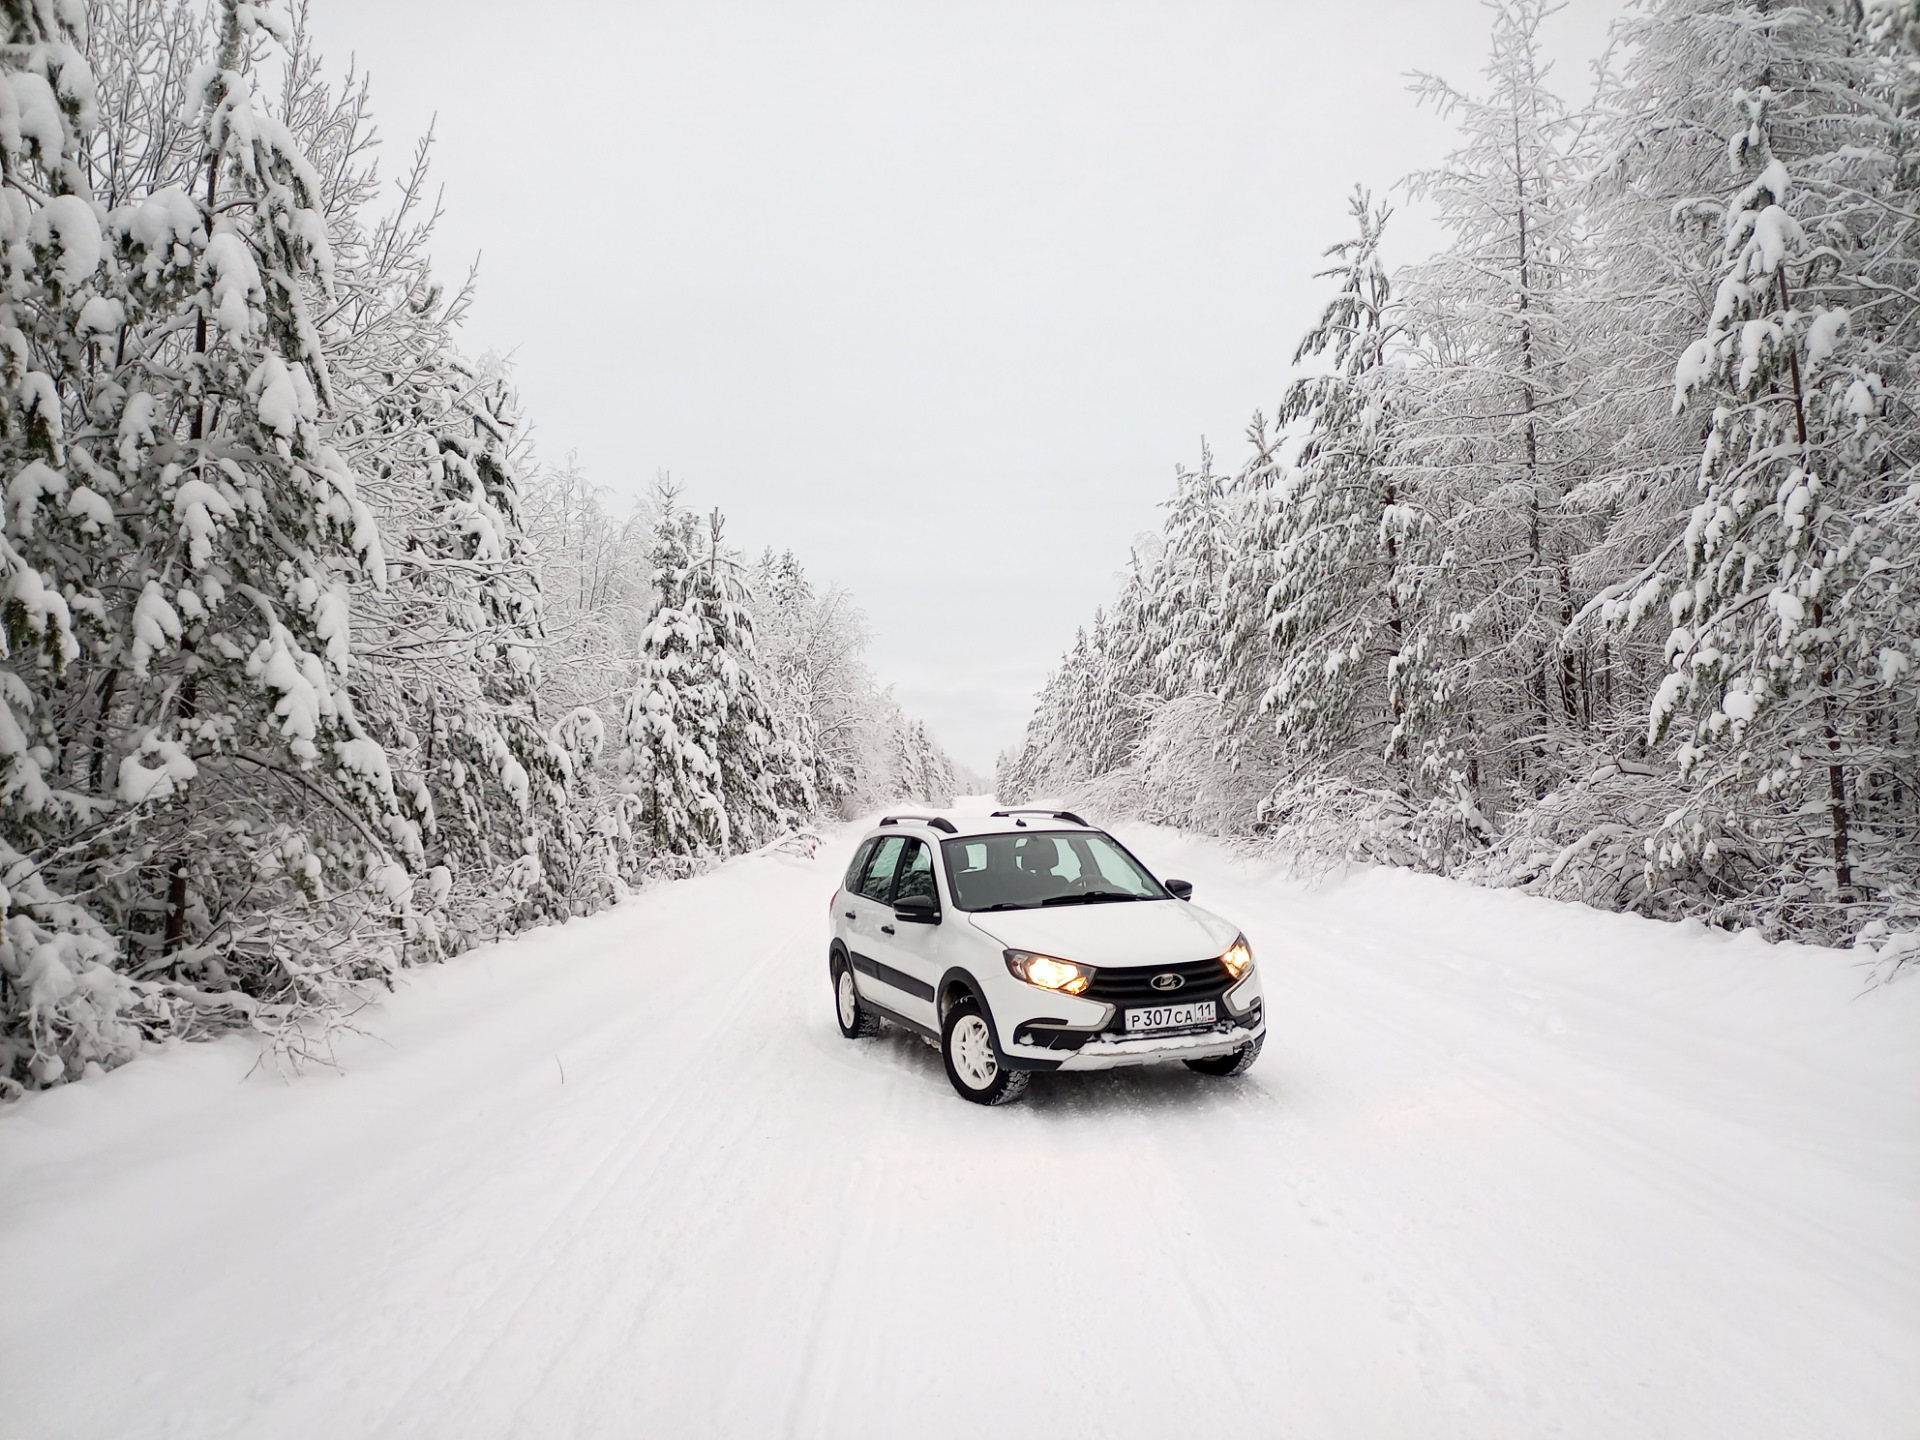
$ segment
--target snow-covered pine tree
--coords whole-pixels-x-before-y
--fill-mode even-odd
[[[389,587],[354,594],[360,709],[424,813],[430,868],[420,891],[423,953],[598,902],[605,859],[591,837],[601,816],[574,816],[569,754],[542,721],[540,656],[546,648],[543,596],[522,514],[519,473],[525,443],[511,386],[499,365],[474,366],[456,354],[453,330],[471,298],[472,281],[450,296],[431,274],[427,248],[439,216],[427,186],[429,139],[416,145],[391,211],[373,212],[380,191],[367,83],[330,84],[307,31],[305,6],[296,7],[278,108],[318,173],[334,263],[333,300],[318,322],[339,402],[328,431],[387,535]],[[589,894],[569,894],[582,844],[596,851],[584,864]]]
[[[706,650],[703,662],[724,697],[712,749],[731,850],[745,852],[808,820],[816,807],[808,760],[780,729],[763,691],[749,589],[741,561],[723,542],[724,519],[718,509],[712,510],[705,525],[705,554],[693,565],[688,581],[687,609],[698,619]]]
[[[89,486],[70,515],[68,422],[86,413],[90,393],[69,372],[84,369],[89,346],[74,330],[90,301],[104,247],[99,214],[77,161],[98,118],[92,77],[74,46],[86,41],[83,17],[72,8],[16,7],[5,15],[7,44],[0,60],[0,218],[5,286],[0,292],[0,445],[7,499],[0,542],[0,875],[0,1099],[18,1093],[22,1084],[52,1084],[90,1061],[110,1065],[130,1056],[141,1038],[139,1023],[165,1024],[166,999],[118,972],[121,945],[92,908],[74,900],[91,878],[59,863],[66,851],[103,835],[113,823],[105,755],[93,766],[95,784],[75,769],[69,749],[76,692],[99,678],[81,665],[83,637],[103,620],[100,594],[86,583],[101,531],[115,519],[101,490]],[[97,306],[93,317],[104,324],[112,314]]]
[[[1290,467],[1277,465],[1257,423],[1255,459],[1246,476],[1251,511],[1248,553],[1233,578],[1237,612],[1235,666],[1227,681],[1228,702],[1242,725],[1270,722],[1287,753],[1361,784],[1407,790],[1402,712],[1396,666],[1405,638],[1405,614],[1420,603],[1406,549],[1422,532],[1419,513],[1401,500],[1402,477],[1392,435],[1403,372],[1387,363],[1400,323],[1378,248],[1389,212],[1357,189],[1351,203],[1358,234],[1326,252],[1340,263],[1320,275],[1339,280],[1339,290],[1295,351],[1294,363],[1330,361],[1331,372],[1300,377],[1289,390],[1277,419],[1300,432]]]
[[[1599,87],[1591,128],[1591,171],[1585,203],[1589,269],[1565,307],[1574,345],[1591,366],[1566,422],[1585,436],[1595,472],[1569,492],[1565,506],[1592,538],[1574,560],[1574,589],[1592,596],[1577,615],[1592,721],[1568,778],[1502,834],[1503,876],[1545,892],[1668,915],[1713,906],[1715,880],[1691,864],[1679,870],[1647,865],[1646,843],[1688,799],[1675,762],[1647,746],[1647,711],[1665,665],[1665,599],[1684,571],[1683,538],[1696,497],[1704,414],[1671,407],[1671,385],[1652,383],[1707,326],[1723,264],[1721,243],[1731,93],[1763,83],[1809,100],[1834,82],[1821,57],[1853,50],[1852,7],[1834,4],[1758,6],[1733,0],[1663,0],[1620,21],[1615,45],[1627,63]],[[1788,158],[1827,148],[1819,125],[1794,124]],[[1837,81],[1836,95],[1861,83],[1857,76]]]
[[[1119,592],[1109,610],[1097,612],[1090,640],[1097,673],[1092,685],[1099,702],[1087,735],[1082,738],[1087,770],[1096,777],[1125,767],[1166,694],[1160,683],[1152,616],[1152,579],[1163,544],[1158,533],[1135,536]]]
[[[657,527],[653,560],[658,600],[642,636],[640,673],[627,707],[622,767],[629,789],[641,798],[640,826],[656,859],[718,855],[753,848],[810,817],[815,802],[807,758],[779,730],[762,688],[748,590],[739,560],[723,543],[723,520],[716,509],[704,524],[678,506],[677,491],[665,483],[656,490]]]
[[[396,961],[410,906],[408,867],[422,861],[420,816],[354,704],[351,596],[386,582],[382,537],[351,472],[321,428],[330,382],[310,302],[333,278],[318,178],[287,129],[253,95],[254,54],[282,24],[262,5],[221,4],[209,59],[187,86],[189,126],[149,128],[144,149],[117,133],[85,139],[99,110],[71,30],[57,32],[40,18],[11,21],[29,122],[7,175],[25,245],[11,250],[15,385],[27,404],[11,432],[9,537],[23,566],[78,619],[63,675],[46,668],[16,699],[32,699],[45,758],[74,803],[36,807],[49,825],[30,856],[49,889],[82,888],[131,969],[194,1012],[290,1016],[331,1005],[338,986],[385,973]],[[162,110],[153,88],[181,77],[164,65],[114,95],[152,121]],[[62,1042],[43,1029],[34,1042],[36,1075]],[[116,204],[106,216],[88,197],[90,170]]]
[[[775,800],[796,818],[837,807],[853,787],[854,769],[848,758],[823,739],[823,731],[838,728],[835,712],[847,697],[844,686],[856,677],[857,668],[837,664],[850,654],[822,622],[829,617],[792,550],[777,555],[769,548],[756,565],[750,584],[755,614],[755,640],[778,753],[774,759]]]
[[[1580,659],[1560,644],[1561,633],[1585,599],[1572,589],[1572,557],[1584,542],[1562,504],[1589,464],[1581,436],[1562,423],[1582,380],[1563,314],[1563,296],[1578,265],[1580,226],[1572,149],[1577,133],[1564,105],[1547,85],[1538,31],[1547,9],[1542,0],[1504,0],[1495,6],[1487,96],[1472,97],[1425,76],[1416,90],[1462,128],[1463,144],[1441,167],[1411,177],[1411,192],[1433,201],[1453,240],[1448,249],[1410,274],[1405,324],[1421,350],[1396,437],[1417,484],[1400,499],[1440,526],[1433,567],[1405,576],[1425,597],[1409,622],[1397,669],[1405,681],[1401,724],[1429,790],[1449,800],[1451,845],[1485,843],[1499,814],[1538,799],[1564,772],[1562,753],[1590,711]]]
[[[520,419],[505,377],[485,376],[448,355],[441,364],[416,370],[407,422],[385,427],[390,434],[412,432],[422,441],[407,505],[389,519],[391,594],[378,610],[382,655],[393,673],[397,737],[406,743],[405,760],[422,777],[432,805],[431,861],[446,869],[458,928],[468,936],[492,935],[538,918],[564,917],[574,910],[575,871],[584,863],[582,903],[589,907],[602,897],[604,857],[588,823],[572,813],[572,754],[550,731],[541,710],[542,595],[530,545],[520,523],[517,469],[511,452]]]
[[[1212,446],[1202,437],[1200,466],[1195,472],[1176,465],[1175,486],[1162,532],[1163,542],[1149,590],[1150,604],[1144,619],[1153,640],[1155,670],[1161,691],[1170,696],[1214,691],[1222,679],[1225,656],[1223,632],[1228,576],[1235,559],[1235,513],[1224,478],[1214,470]]]
[[[655,491],[656,524],[651,558],[657,596],[641,639],[639,675],[628,700],[623,729],[622,772],[625,786],[640,800],[640,827],[649,856],[657,859],[724,853],[730,835],[719,789],[719,769],[713,753],[725,715],[726,697],[711,669],[709,641],[690,592],[698,533],[698,519],[678,505],[678,491],[664,482]]]
[[[1651,738],[1662,739],[1684,715],[1676,757],[1693,786],[1687,807],[1669,820],[1653,860],[1659,867],[1701,866],[1731,904],[1789,929],[1841,936],[1861,928],[1861,905],[1913,907],[1915,849],[1904,795],[1913,788],[1916,642],[1914,599],[1898,575],[1911,562],[1911,475],[1920,456],[1911,411],[1918,309],[1901,281],[1917,259],[1905,225],[1888,227],[1887,213],[1910,206],[1915,190],[1877,158],[1899,148],[1883,109],[1830,85],[1801,98],[1797,129],[1826,128],[1828,148],[1803,199],[1773,146],[1775,94],[1765,86],[1735,96],[1745,115],[1728,148],[1749,179],[1726,207],[1725,270],[1706,332],[1679,360],[1675,397],[1710,396],[1712,421],[1700,466],[1701,498],[1684,535],[1685,583],[1672,598],[1671,670],[1651,704]],[[1872,64],[1848,47],[1830,56],[1830,78]]]
[[[951,761],[927,731],[924,723],[905,714],[889,690],[880,690],[874,698],[868,803],[882,805],[908,802],[941,807],[951,803],[956,772]]]

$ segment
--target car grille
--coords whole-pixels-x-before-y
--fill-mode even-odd
[[[1219,957],[1190,963],[1122,968],[1098,968],[1091,984],[1083,994],[1085,998],[1112,1003],[1118,1006],[1214,999],[1222,995],[1231,983],[1230,973]],[[1152,984],[1154,977],[1170,973],[1180,975],[1185,983],[1172,990],[1156,990]]]

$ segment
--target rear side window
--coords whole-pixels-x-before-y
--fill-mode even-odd
[[[877,841],[870,839],[859,846],[846,874],[843,888],[854,893],[859,893],[861,879]]]
[[[905,841],[902,836],[888,836],[881,839],[875,849],[859,892],[866,897],[884,903],[890,902],[894,876],[898,867]]]

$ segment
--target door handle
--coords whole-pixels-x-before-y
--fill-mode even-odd
[[[895,927],[889,924],[883,924],[880,928],[883,933],[890,935],[896,934]]]
[[[858,919],[857,918],[856,912],[843,912],[845,918],[852,920]]]

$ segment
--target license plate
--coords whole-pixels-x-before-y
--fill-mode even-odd
[[[1146,1031],[1209,1024],[1215,1020],[1215,1002],[1207,1001],[1129,1009],[1125,1015],[1125,1027],[1128,1032]]]

